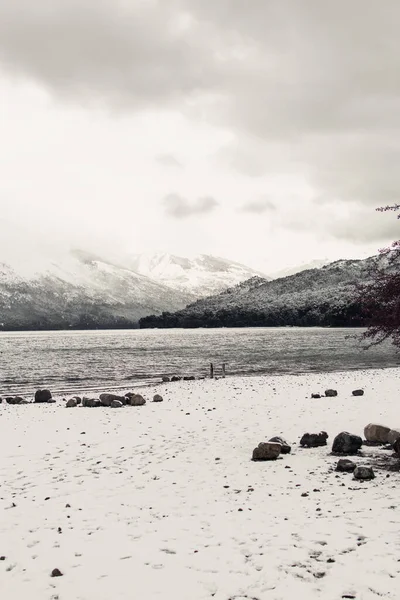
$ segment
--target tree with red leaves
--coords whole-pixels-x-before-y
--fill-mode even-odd
[[[395,346],[400,350],[400,240],[393,242],[391,246],[381,249],[370,275],[370,282],[359,287],[359,302],[368,327],[367,331],[363,335],[363,339],[368,341],[370,345],[376,345],[390,339]],[[400,204],[377,208],[378,212],[395,211],[400,211]],[[400,219],[400,213],[396,217]]]

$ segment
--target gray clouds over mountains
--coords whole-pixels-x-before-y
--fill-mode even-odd
[[[372,233],[376,240],[392,236],[397,224],[373,212],[373,207],[397,201],[400,187],[400,38],[400,3],[396,0],[327,0],[34,0],[15,0],[0,3],[0,64],[5,70],[36,81],[62,100],[86,106],[100,106],[114,113],[154,109],[174,110],[194,119],[231,132],[233,138],[218,154],[237,172],[252,178],[273,175],[297,177],[304,181],[309,191],[304,203],[309,216],[321,207],[339,206],[339,215],[322,223],[331,237],[353,239],[363,243]],[[178,195],[171,195],[165,204],[168,214],[182,217],[211,210],[214,206],[202,200],[192,205]],[[244,210],[258,214],[270,212],[260,203],[249,201]],[[173,166],[173,160],[165,157],[157,161],[166,166]],[[341,224],[342,213],[349,223]]]

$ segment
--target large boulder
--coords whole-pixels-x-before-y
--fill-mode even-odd
[[[374,423],[369,423],[364,429],[364,434],[365,438],[368,442],[385,444],[390,443],[388,439],[390,431],[390,428],[386,426]]]
[[[77,400],[74,398],[72,398],[68,400],[65,406],[68,408],[77,407]]]
[[[400,438],[398,438],[393,445],[393,448],[396,453],[400,456]]]
[[[106,406],[109,407],[111,406],[113,401],[117,401],[122,403],[120,404],[126,404],[126,398],[121,396],[109,393],[103,393],[99,396],[102,406]]]
[[[52,400],[52,395],[49,389],[40,390],[40,389],[35,392],[34,402],[37,403],[43,403],[48,402]]]
[[[362,445],[362,437],[346,432],[342,432],[336,436],[333,443],[332,450],[332,454],[354,455],[358,452]]]
[[[270,437],[269,442],[278,443],[281,445],[281,453],[283,454],[287,454],[291,452],[291,446],[287,443],[285,439],[279,436],[275,436],[271,438]]]
[[[326,431],[322,431],[318,433],[305,433],[302,437],[299,444],[303,447],[313,448],[315,447],[326,446],[327,444],[328,435]]]
[[[146,401],[142,395],[138,394],[134,394],[127,399],[127,404],[129,404],[131,406],[141,406],[147,403],[146,402]]]
[[[391,429],[388,435],[388,443],[392,445],[400,438],[400,429],[398,428],[394,429]]]
[[[355,469],[353,474],[355,479],[360,480],[371,480],[375,478],[375,475],[372,467],[366,466],[357,466]]]
[[[325,392],[325,396],[328,397],[336,397],[338,394],[337,390],[331,389],[327,389]]]
[[[262,442],[253,450],[252,461],[262,461],[273,460],[277,459],[280,454],[282,449],[281,444],[277,443],[269,442]]]

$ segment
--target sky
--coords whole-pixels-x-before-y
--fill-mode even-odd
[[[359,258],[373,254],[399,236],[400,225],[393,213],[379,213],[374,208],[398,202],[400,185],[400,2],[394,0],[109,0],[0,0],[0,253],[0,260],[16,249],[19,255],[32,252],[32,242],[45,242],[50,247],[73,247],[116,253],[165,252],[185,256],[211,254],[239,261],[267,273],[317,259]]]

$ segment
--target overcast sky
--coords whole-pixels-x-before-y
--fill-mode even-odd
[[[232,258],[268,272],[318,258],[350,258],[370,255],[387,242],[399,238],[400,225],[393,214],[375,212],[375,207],[400,201],[400,2],[396,0],[32,0],[0,0],[0,201],[2,229],[8,229],[7,244],[17,244],[20,252],[29,237],[61,244],[122,252],[165,251],[182,255],[206,253]]]

